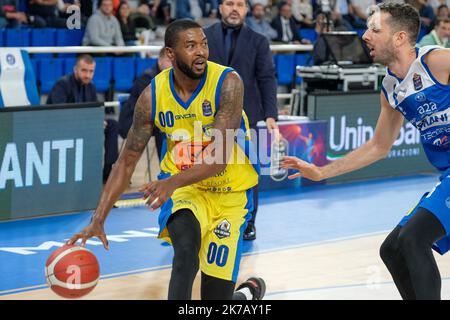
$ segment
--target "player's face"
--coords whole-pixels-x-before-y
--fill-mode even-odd
[[[193,28],[180,32],[178,42],[176,47],[168,57],[172,59],[172,64],[187,76],[192,79],[200,79],[203,75],[206,69],[206,64],[209,54],[207,39],[202,29],[200,28]]]
[[[74,68],[74,72],[75,78],[81,82],[84,85],[90,84],[92,80],[94,75],[95,69],[95,62],[91,64],[87,63],[83,60],[80,60]]]
[[[222,16],[222,21],[226,24],[232,27],[236,27],[242,25],[244,22],[248,9],[247,5],[246,0],[224,0],[222,4],[218,7]]]
[[[368,29],[363,35],[362,39],[366,42],[370,50],[370,54],[374,61],[380,63],[384,65],[388,65],[394,60],[395,56],[394,38],[390,27],[387,21],[390,15],[387,13],[381,12],[375,12],[368,20]]]

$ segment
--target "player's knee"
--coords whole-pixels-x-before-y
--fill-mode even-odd
[[[398,245],[395,240],[392,239],[388,237],[382,244],[379,252],[380,256],[383,261],[383,262],[388,263],[396,256],[397,252]]]
[[[406,228],[402,228],[404,229],[399,233],[398,240],[399,251],[401,252],[403,256],[407,257],[408,254],[414,252],[422,247],[420,239],[410,230]]]
[[[197,271],[199,267],[199,260],[198,256],[199,252],[199,246],[195,241],[189,242],[189,241],[178,246],[174,252],[174,256],[173,267],[176,268],[180,268],[181,271],[185,270],[189,271],[193,271],[193,270]]]

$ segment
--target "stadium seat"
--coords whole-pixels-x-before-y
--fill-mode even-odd
[[[6,29],[6,34],[5,43],[6,47],[26,47],[30,46],[30,29],[19,29],[15,28],[13,29]]]
[[[0,47],[4,47],[5,45],[5,29],[0,29]]]
[[[299,34],[301,38],[304,38],[309,40],[313,43],[315,42],[317,38],[317,34],[315,30],[316,29],[307,28],[303,28],[299,30]]]
[[[95,59],[96,63],[96,67],[94,75],[93,82],[96,86],[97,92],[103,92],[107,91],[110,87],[110,82],[112,78],[112,58],[108,57],[100,57]]]
[[[55,82],[63,76],[63,59],[57,58],[53,58],[51,59],[40,59],[39,68],[40,74],[39,78],[41,83],[41,92],[46,94],[50,92]]]
[[[113,59],[113,77],[115,84],[114,89],[118,91],[129,91],[132,87],[136,72],[135,67],[135,58],[127,57],[122,58],[117,58]]]
[[[56,43],[56,29],[52,28],[37,28],[31,30],[31,46],[44,47],[54,47]],[[52,58],[54,54],[50,53],[40,53],[38,54],[34,54],[35,57],[44,58]]]
[[[158,59],[154,58],[137,58],[136,61],[136,77],[138,77],[143,74],[144,71],[152,67],[157,63]]]
[[[281,54],[277,55],[276,71],[278,83],[280,85],[291,85],[294,79],[295,69],[295,55],[293,54]]]
[[[56,32],[56,46],[81,46],[82,42],[82,39],[84,35],[84,29],[74,29],[70,30],[66,29],[57,29]],[[58,55],[60,57],[74,57],[77,55],[74,53],[63,53]]]
[[[63,68],[65,76],[67,74],[73,73],[73,69],[76,63],[76,58],[72,58],[71,57],[67,58],[64,58],[64,68]]]
[[[36,81],[40,81],[40,71],[39,67],[40,61],[38,58],[33,58],[29,60],[31,60],[31,62],[35,76],[36,76]]]

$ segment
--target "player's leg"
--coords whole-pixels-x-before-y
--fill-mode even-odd
[[[265,282],[260,278],[250,278],[239,286],[234,293],[235,283],[232,281],[226,280],[210,276],[202,272],[201,276],[201,300],[260,300],[264,297],[265,291]]]
[[[193,283],[199,268],[199,252],[201,245],[201,231],[199,222],[191,211],[187,209],[181,209],[171,215],[168,221],[167,227],[174,250],[174,254],[171,277],[169,285],[169,291],[168,298],[171,300],[187,300],[191,299]]]
[[[380,251],[380,255],[384,263],[389,271],[400,294],[403,299],[415,299],[415,295],[410,276],[408,268],[405,260],[403,256],[399,251],[398,237],[401,229],[398,225],[387,237],[381,246]]]
[[[414,290],[416,299],[440,299],[441,283],[441,277],[432,251],[432,247],[434,243],[445,236],[446,232],[440,220],[432,213],[426,209],[418,207],[417,211],[401,229],[398,238],[399,251],[404,258],[408,268]]]

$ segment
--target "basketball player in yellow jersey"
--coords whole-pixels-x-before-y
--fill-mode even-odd
[[[171,278],[169,285],[169,299],[191,299],[193,280],[201,269],[201,299],[261,299],[265,291],[264,281],[259,278],[250,278],[238,287],[238,291],[233,294],[240,262],[243,231],[250,216],[253,202],[251,189],[257,182],[258,164],[251,164],[257,158],[250,156],[251,145],[246,130],[248,126],[243,109],[243,84],[238,74],[231,69],[208,61],[208,43],[200,25],[190,20],[177,20],[167,27],[165,38],[166,52],[174,68],[164,71],[154,78],[150,86],[143,91],[136,104],[133,124],[127,138],[126,144],[107,182],[89,226],[73,236],[67,243],[72,244],[82,238],[82,247],[93,236],[99,237],[107,250],[109,245],[103,228],[108,213],[128,184],[137,163],[152,134],[153,127],[157,126],[165,135],[159,180],[144,185],[142,189],[148,205],[154,210],[161,207],[159,237],[173,244],[174,254]]]

